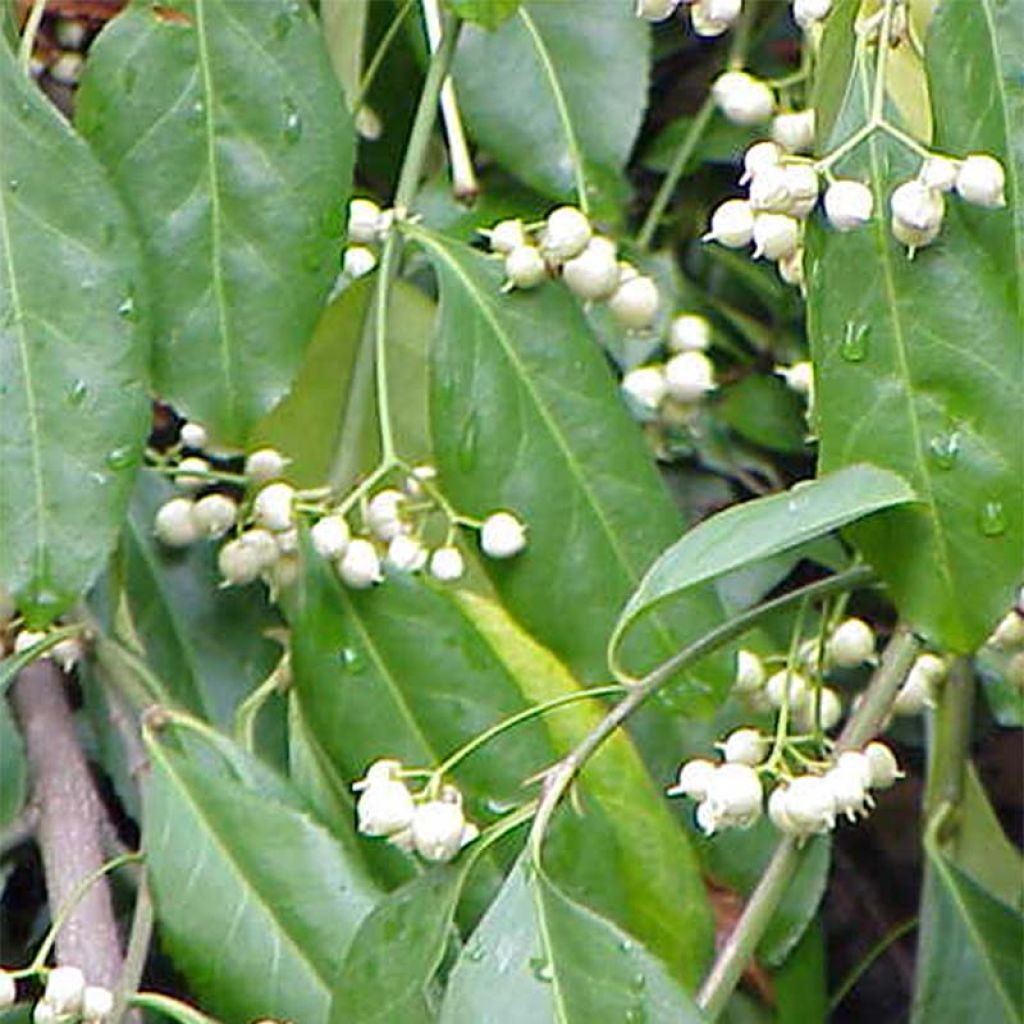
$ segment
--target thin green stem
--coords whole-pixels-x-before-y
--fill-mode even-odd
[[[930,825],[936,818],[943,807],[956,807],[961,801],[966,766],[968,761],[976,682],[968,660],[960,657],[953,663],[939,695],[937,709],[929,718],[928,752],[928,775],[925,800],[925,819]]]
[[[873,965],[893,944],[918,926],[919,918],[913,917],[892,929],[876,943],[850,971],[836,990],[829,1002],[829,1015],[832,1015],[850,992]]]
[[[131,996],[129,1001],[131,1005],[148,1010],[152,1010],[182,1024],[221,1024],[217,1020],[199,1011],[187,1004],[164,994],[153,992],[138,992]]]
[[[34,0],[31,8],[19,43],[18,54],[18,64],[26,75],[30,75],[31,60],[33,53],[36,39],[45,11],[47,0]]]
[[[928,148],[920,143],[909,134],[885,120],[881,120],[877,125],[878,130],[885,132],[922,158],[927,159],[931,154]]]
[[[891,33],[892,21],[896,0],[884,0],[884,8],[878,43],[878,51],[875,69],[875,74],[870,115],[870,122],[875,125],[882,122],[884,115],[885,87],[889,53],[891,46]]]
[[[154,910],[144,869],[139,881],[128,944],[121,975],[114,993],[114,1005],[109,1018],[109,1024],[120,1024],[126,1012],[132,995],[140,984],[147,960],[155,922]]]
[[[391,45],[394,40],[406,17],[415,5],[416,0],[404,0],[403,4],[392,20],[379,42],[373,56],[360,81],[357,93],[351,105],[351,112],[354,117],[365,103],[370,89]]]
[[[281,690],[283,681],[287,676],[287,654],[268,675],[239,705],[234,716],[233,731],[236,742],[249,753],[253,753],[255,746],[255,725],[259,712],[270,698]]]

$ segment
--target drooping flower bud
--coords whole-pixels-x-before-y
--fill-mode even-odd
[[[526,527],[518,518],[509,512],[500,511],[491,514],[484,520],[480,532],[480,546],[485,556],[496,559],[508,559],[518,554],[527,546]]]
[[[836,181],[827,189],[824,200],[826,216],[830,224],[841,232],[854,230],[866,224],[871,220],[874,204],[874,195],[869,187],[858,181],[845,179]]]
[[[729,249],[740,249],[750,244],[753,239],[755,218],[753,210],[748,200],[730,199],[719,205],[712,214],[710,229],[703,237],[704,241],[714,240]]]

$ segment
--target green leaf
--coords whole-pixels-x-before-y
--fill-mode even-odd
[[[849,466],[813,481],[802,481],[783,493],[758,498],[728,508],[694,527],[656,561],[628,602],[614,631],[613,647],[638,620],[669,599],[747,565],[798,546],[873,513],[916,499],[908,483],[895,473],[866,464]]]
[[[173,7],[130,6],[108,25],[94,45],[77,99],[77,123],[116,181],[141,226],[156,294],[155,386],[181,413],[204,424],[221,443],[243,444],[250,427],[286,394],[315,326],[325,294],[335,276],[353,156],[353,137],[349,118],[317,26],[306,4],[282,0],[182,0]]]
[[[176,751],[174,744],[160,736],[146,739],[152,769],[144,788],[143,840],[163,943],[200,997],[228,1024],[269,1016],[316,1024],[327,1020],[331,986],[336,967],[377,895],[361,864],[346,856],[333,838],[305,814],[249,788],[226,771]]]
[[[697,1024],[702,1016],[662,962],[608,921],[569,898],[545,874],[521,860],[471,938],[452,973],[440,1017],[442,1024],[536,1024],[605,1021],[643,1021],[649,1024]]]
[[[1008,209],[983,210],[950,196],[941,236],[911,261],[889,233],[887,212],[892,188],[915,173],[919,160],[893,139],[877,133],[840,164],[839,174],[872,182],[877,217],[865,230],[842,235],[817,227],[809,233],[809,327],[816,370],[820,469],[825,472],[866,460],[904,475],[921,500],[856,528],[854,540],[887,580],[902,617],[936,644],[964,653],[978,646],[1010,603],[1024,563],[1024,450],[1019,441],[1024,418],[1024,364],[1019,355],[1024,330],[1024,221],[1020,200],[1024,169],[1024,95],[1018,74],[1024,27],[1020,5],[997,5],[990,0],[946,0],[936,11],[927,45],[930,88],[935,97],[936,147],[952,154],[987,151],[1001,158],[1007,173]],[[863,57],[853,65],[853,83],[838,114],[832,143],[844,138],[864,120],[872,71]]]
[[[19,732],[13,720],[6,698],[0,692],[0,829],[10,824],[23,808],[27,792],[27,768],[23,743]]]
[[[638,428],[629,418],[613,378],[576,301],[559,284],[548,284],[528,294],[501,294],[501,267],[474,251],[417,230],[438,273],[441,293],[440,325],[433,350],[431,412],[435,450],[443,487],[460,511],[482,517],[497,508],[508,508],[524,518],[531,533],[527,551],[508,562],[489,561],[486,567],[507,608],[584,681],[606,679],[605,644],[621,607],[655,557],[679,535],[681,520],[657,474]],[[691,595],[668,631],[665,624],[639,631],[635,652],[646,663],[663,657],[720,622],[720,605],[709,591]]]
[[[772,976],[778,1012],[775,1024],[824,1024],[829,1019],[827,981],[827,966],[824,933],[820,920],[814,920],[785,962]]]
[[[175,493],[174,488],[152,472],[145,471],[140,476],[122,541],[119,560],[124,597],[134,625],[135,639],[145,653],[146,660],[180,706],[221,727],[229,726],[238,703],[270,673],[281,651],[266,635],[266,631],[279,623],[260,588],[222,588],[216,566],[216,546],[201,542],[186,550],[169,550],[158,543],[152,533],[156,510]]]
[[[487,29],[493,29],[497,27],[516,11],[522,0],[446,0],[446,5],[462,19],[479,25]]]
[[[8,47],[0,41],[0,413],[0,585],[12,593],[32,626],[46,625],[81,596],[96,577],[115,542],[127,504],[148,423],[147,372],[149,328],[141,258],[132,225],[103,170],[35,83],[20,71]],[[41,172],[41,168],[62,168],[59,174]]]
[[[761,374],[753,374],[724,389],[723,399],[715,411],[743,438],[762,447],[785,454],[801,454],[807,451],[807,427],[800,399],[778,377]]]
[[[639,130],[647,100],[650,36],[647,26],[634,15],[628,4],[604,6],[599,15],[581,17],[579,5],[569,0],[523,3],[515,14],[493,33],[467,25],[460,40],[454,74],[458,97],[471,134],[504,167],[543,195],[556,200],[572,198],[575,187],[573,165],[582,159],[589,182],[597,191],[615,191]]]

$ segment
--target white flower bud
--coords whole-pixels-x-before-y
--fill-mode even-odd
[[[261,574],[270,591],[271,600],[276,601],[279,594],[290,588],[298,581],[300,569],[299,560],[296,554],[290,553],[282,553],[280,557],[267,569]],[[283,534],[276,535],[279,542]]]
[[[828,639],[825,652],[828,663],[840,668],[856,668],[872,658],[875,652],[875,636],[871,626],[859,618],[848,618],[839,624]]]
[[[836,814],[845,814],[848,820],[853,821],[859,816],[866,815],[868,808],[874,804],[868,792],[868,784],[862,772],[854,767],[838,764],[824,774],[823,778],[831,792]]]
[[[413,840],[416,850],[424,859],[435,862],[450,861],[462,847],[466,823],[460,802],[435,800],[416,806],[411,825]]]
[[[740,180],[741,185],[748,184],[756,176],[769,168],[779,165],[783,155],[781,147],[775,141],[761,141],[751,145],[745,152],[743,161],[744,170]]]
[[[668,345],[671,352],[704,351],[710,346],[711,336],[711,328],[707,319],[699,314],[684,313],[674,317],[671,323]]]
[[[787,691],[787,680],[790,709],[794,711],[807,703],[811,689],[808,679],[801,673],[783,669],[771,676],[765,683],[765,693],[772,706],[779,708],[782,707]]]
[[[191,492],[197,491],[210,481],[208,477],[203,475],[210,473],[210,466],[207,460],[197,456],[190,456],[183,459],[175,469],[174,481],[177,486],[186,491]]]
[[[904,776],[892,751],[886,744],[879,741],[872,741],[863,749],[870,767],[870,787],[876,789],[886,789],[891,787],[894,782]]]
[[[50,77],[58,83],[69,86],[77,85],[81,75],[84,62],[83,56],[79,53],[72,51],[65,51],[50,65],[49,70]]]
[[[380,560],[375,547],[370,541],[363,538],[356,538],[351,540],[340,560],[336,563],[339,576],[346,585],[354,589],[366,589],[383,580],[380,564]]]
[[[85,654],[85,649],[81,640],[77,637],[68,637],[57,642],[48,652],[48,656],[59,665],[63,672],[68,673],[72,671]]]
[[[521,219],[507,219],[498,223],[488,231],[483,232],[487,237],[491,251],[506,255],[514,250],[529,245],[528,241]]]
[[[737,20],[742,12],[743,0],[696,0],[697,5],[702,7],[706,16],[709,21],[731,25]]]
[[[506,255],[504,266],[508,286],[523,289],[529,289],[537,286],[547,277],[547,269],[543,258],[540,252],[536,247],[529,245],[524,245],[514,249]]]
[[[681,0],[637,0],[635,11],[637,16],[651,22],[658,22],[668,19],[675,11]]]
[[[114,1001],[112,992],[103,986],[87,985],[84,991],[82,1001],[82,1015],[84,1024],[101,1024],[109,1016],[113,1009]]]
[[[273,566],[279,556],[279,549],[273,535],[265,529],[255,528],[246,531],[237,538],[228,542],[222,546],[218,554],[218,568],[225,582],[230,585],[244,585],[254,581],[266,570]]]
[[[365,520],[366,528],[378,539],[384,542],[389,542],[406,528],[400,513],[407,500],[403,493],[393,488],[388,488],[374,494],[367,505]]]
[[[780,146],[792,153],[810,152],[814,145],[816,122],[816,115],[813,108],[800,111],[783,113],[776,116],[772,123],[772,138]]]
[[[798,25],[807,30],[827,16],[832,7],[832,0],[793,0],[793,16]]]
[[[388,568],[398,572],[418,572],[426,565],[429,553],[422,543],[417,539],[401,532],[391,540],[388,546],[385,562]]]
[[[216,492],[205,495],[196,501],[192,511],[192,516],[198,531],[207,537],[215,539],[222,537],[234,526],[237,520],[238,510],[236,502],[230,496]]]
[[[835,690],[827,687],[821,687],[820,692],[820,722],[822,730],[826,732],[831,730],[841,721],[843,713],[843,707],[841,698]],[[810,730],[815,726],[815,710],[816,698],[813,692],[808,697],[807,702],[796,709],[794,718],[800,728]]]
[[[544,256],[553,262],[562,263],[580,254],[590,240],[592,231],[588,218],[576,207],[564,206],[556,209],[549,214],[546,220],[540,243]]]
[[[712,214],[710,229],[703,237],[704,241],[713,240],[730,249],[739,249],[749,245],[753,238],[754,228],[754,212],[748,200],[730,199],[719,205]]]
[[[795,824],[788,811],[789,786],[783,783],[776,786],[771,793],[767,802],[767,810],[769,818],[776,828],[787,834],[795,834],[797,830]]]
[[[348,242],[363,245],[374,243],[378,238],[378,231],[381,223],[382,213],[381,208],[371,200],[363,198],[355,198],[350,201],[348,219]]]
[[[700,400],[715,387],[714,365],[702,351],[686,351],[673,356],[665,365],[664,372],[668,393],[674,400],[684,403],[692,403]]]
[[[960,162],[949,158],[937,155],[931,155],[924,160],[918,173],[918,180],[927,187],[943,192],[948,192],[955,188]]]
[[[804,258],[804,250],[801,246],[794,252],[786,256],[781,257],[777,262],[777,269],[780,277],[786,284],[796,287],[801,287],[804,282],[803,262]]]
[[[826,191],[824,199],[825,213],[830,224],[841,232],[854,230],[866,224],[871,220],[874,204],[874,195],[868,186],[858,181],[844,179],[835,181]]]
[[[465,569],[464,559],[459,549],[454,546],[445,546],[435,550],[430,557],[429,570],[431,575],[436,579],[443,582],[455,582],[463,576]]]
[[[706,801],[713,813],[715,829],[721,826],[743,828],[750,827],[762,813],[763,791],[759,776],[748,764],[726,763],[719,766],[711,778],[708,787]]]
[[[249,454],[245,461],[244,472],[253,482],[264,483],[281,476],[286,468],[287,460],[274,448],[263,448]]]
[[[706,6],[698,1],[691,4],[690,9],[691,22],[694,32],[699,36],[706,38],[713,38],[721,35],[727,31],[730,26],[728,22],[715,20],[709,17],[706,11]]]
[[[59,1018],[58,1014],[50,1004],[43,999],[38,1001],[33,1008],[32,1020],[34,1024],[58,1024]],[[64,1021],[68,1020],[65,1016]]]
[[[934,704],[934,692],[944,679],[947,671],[945,663],[934,655],[925,653],[916,659],[894,701],[892,709],[896,715],[910,716],[919,714]]]
[[[784,164],[787,186],[790,197],[790,207],[788,211],[791,215],[801,219],[805,218],[809,215],[816,205],[820,189],[820,183],[817,173],[811,165],[804,163]]]
[[[278,482],[266,485],[256,496],[253,505],[253,513],[257,523],[273,531],[284,531],[292,528],[294,520],[293,505],[295,494],[294,488],[285,482]]]
[[[274,538],[280,553],[287,555],[293,555],[297,554],[299,547],[299,529],[294,526],[286,530],[275,533]]]
[[[720,746],[725,762],[756,766],[761,762],[769,747],[769,739],[753,728],[741,728],[731,732]]]
[[[1005,206],[1005,172],[1000,162],[993,157],[986,154],[972,154],[967,156],[960,166],[956,181],[956,190],[961,197],[970,203],[988,208],[996,208]]]
[[[592,301],[602,301],[610,297],[615,291],[618,285],[620,276],[615,243],[604,237],[594,236],[587,244],[584,250],[577,256],[567,261],[563,268],[563,279],[571,291],[582,299]]]
[[[775,97],[770,87],[746,72],[738,71],[730,71],[719,75],[712,86],[712,95],[717,105],[727,119],[738,125],[754,125],[765,122],[772,116],[775,106]]]
[[[890,205],[894,223],[923,232],[935,230],[940,226],[944,215],[945,202],[941,193],[924,185],[919,181],[911,179],[897,187],[891,196]]]
[[[411,497],[419,498],[427,491],[424,485],[437,478],[437,469],[431,464],[422,464],[413,467],[403,483],[404,492]]]
[[[158,509],[154,522],[154,533],[160,542],[170,547],[187,547],[199,538],[199,529],[193,515],[194,507],[192,500],[184,497],[177,497],[169,500]]]
[[[615,319],[624,327],[630,330],[639,330],[649,327],[655,318],[660,301],[660,297],[656,283],[648,276],[640,275],[620,283],[608,302],[608,306]]]
[[[15,654],[20,654],[25,652],[40,642],[46,639],[46,632],[23,629],[15,637],[13,649]]]
[[[1024,617],[1015,609],[1009,612],[999,623],[987,642],[995,647],[1005,650],[1012,650],[1019,647],[1024,647]]]
[[[777,365],[774,369],[774,373],[782,377],[789,388],[802,396],[810,397],[813,392],[814,379],[813,372],[813,364],[809,361],[801,361],[790,366]]]
[[[491,514],[484,520],[480,532],[480,546],[485,556],[496,559],[505,559],[518,555],[526,546],[527,541],[525,525],[511,513],[500,511]]]
[[[929,229],[917,229],[893,217],[890,221],[890,230],[897,241],[908,248],[911,259],[916,250],[932,244],[940,233],[941,224]]]
[[[621,383],[622,390],[643,412],[655,413],[667,394],[667,385],[663,367],[659,365],[649,365],[632,369],[625,374]]]
[[[764,666],[759,656],[752,652],[741,648],[737,654],[737,671],[733,689],[740,693],[750,693],[758,691],[764,686],[766,675]]]
[[[792,209],[792,197],[790,191],[790,181],[787,168],[779,163],[762,168],[754,175],[750,184],[749,195],[750,206],[756,212],[790,213]]]
[[[377,255],[369,248],[362,245],[350,245],[344,249],[342,260],[342,270],[344,274],[353,279],[361,278],[372,272],[377,267]]]
[[[415,811],[414,801],[405,784],[395,779],[373,780],[363,791],[356,805],[359,833],[370,836],[390,836],[407,828],[411,825]]]
[[[778,260],[797,251],[800,239],[799,222],[792,217],[783,214],[767,213],[758,213],[754,219],[753,237],[755,246],[754,253],[755,258],[763,257],[770,260]]]
[[[78,50],[82,49],[88,30],[83,22],[66,18],[59,18],[54,27],[54,32],[58,45],[64,50]]]
[[[310,530],[310,539],[317,554],[326,559],[336,559],[342,555],[347,547],[351,538],[349,525],[343,515],[337,514],[328,514],[317,521]]]
[[[181,444],[186,447],[196,449],[201,449],[207,444],[208,438],[207,432],[203,426],[194,422],[188,421],[182,425],[179,435],[179,439]]]
[[[0,1010],[6,1009],[14,1005],[17,1000],[17,991],[15,979],[6,971],[0,969]]]
[[[358,780],[352,784],[353,791],[360,792],[373,785],[384,782],[395,781],[401,779],[402,765],[400,761],[392,758],[383,758],[372,762],[367,769],[363,778]]]
[[[697,826],[707,835],[710,836],[714,834],[720,824],[718,815],[714,808],[707,800],[701,802],[697,805],[695,814]]]
[[[79,968],[71,966],[59,966],[52,969],[47,976],[44,999],[58,1015],[80,1013],[85,987],[85,979],[83,973]]]
[[[784,810],[791,826],[789,833],[802,837],[817,834],[822,834],[832,829],[835,823],[836,808],[831,786],[823,777],[807,775],[794,779],[784,791]]]
[[[683,795],[689,796],[699,801],[705,800],[712,778],[720,766],[706,759],[693,759],[682,764],[676,784],[666,790],[668,796]]]

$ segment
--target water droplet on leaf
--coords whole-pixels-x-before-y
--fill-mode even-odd
[[[105,461],[110,468],[114,470],[121,470],[129,468],[136,464],[137,460],[137,455],[135,449],[130,446],[123,446],[114,449],[107,453]]]
[[[636,973],[630,981],[630,988],[635,992],[642,992],[646,986],[646,976],[642,973]]]
[[[344,647],[340,653],[340,659],[345,670],[352,672],[359,672],[364,666],[365,662],[361,653],[356,649],[352,647]]]
[[[116,311],[119,316],[126,320],[134,322],[137,318],[137,312],[134,297],[130,292],[118,306]]]
[[[529,964],[533,976],[539,981],[546,983],[550,983],[553,979],[554,974],[553,969],[549,961],[544,957],[534,957],[530,959]]]
[[[69,389],[68,394],[68,403],[73,406],[77,407],[82,405],[88,395],[88,387],[84,381],[79,379],[74,382]]]
[[[1002,535],[1007,529],[1006,515],[1002,502],[995,500],[984,502],[979,513],[979,527],[984,536],[993,537]]]
[[[960,450],[960,434],[956,431],[951,431],[947,433],[937,435],[928,442],[929,451],[934,462],[940,469],[949,470],[953,468],[958,458]]]
[[[124,70],[122,74],[122,87],[125,94],[130,94],[133,90],[138,79],[138,70],[133,66],[129,65]]]
[[[866,324],[857,324],[851,321],[846,323],[843,336],[840,345],[840,353],[843,359],[849,362],[862,362],[868,354],[868,342],[871,328]]]
[[[284,118],[284,127],[283,134],[286,141],[290,144],[296,144],[301,137],[303,129],[301,114],[293,101],[287,98],[283,102]]]
[[[470,416],[467,420],[461,433],[456,456],[459,467],[463,472],[468,472],[474,468],[477,460],[478,436],[478,424],[475,416]]]

